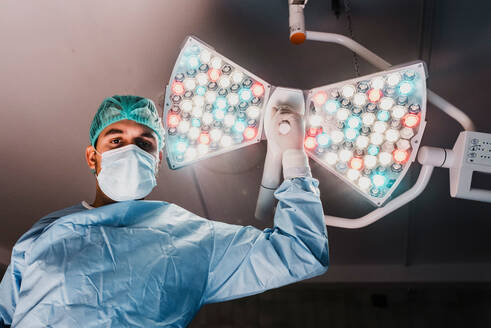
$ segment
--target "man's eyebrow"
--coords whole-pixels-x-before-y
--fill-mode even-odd
[[[151,132],[145,132],[140,135],[143,137],[144,137],[156,139],[154,134]]]
[[[104,136],[104,137],[108,135],[115,134],[122,134],[123,132],[122,130],[118,129],[111,129],[105,133]]]

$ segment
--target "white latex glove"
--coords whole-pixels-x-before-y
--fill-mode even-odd
[[[303,145],[305,130],[304,122],[302,116],[287,107],[281,107],[280,109],[273,107],[271,111],[271,116],[269,121],[269,125],[266,129],[267,142],[268,146],[268,151],[275,155],[281,156],[286,149],[296,149],[303,150]],[[290,125],[290,130],[285,134],[280,133],[280,126],[286,124]]]
[[[302,116],[294,111],[286,107],[273,108],[271,112],[272,117],[270,118],[269,125],[266,129],[266,134],[268,141],[268,155],[274,158],[281,158],[283,166],[283,174],[285,179],[289,179],[297,177],[311,176],[310,169],[308,162],[308,158],[304,151],[305,124]],[[288,124],[290,128],[288,132],[284,135],[284,124]]]

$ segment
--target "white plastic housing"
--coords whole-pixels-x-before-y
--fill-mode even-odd
[[[477,188],[472,188],[473,173],[480,172],[486,174],[491,174],[491,134],[477,132],[465,131],[460,133],[453,149],[453,162],[450,168],[450,193],[452,197],[467,199],[486,202],[491,202],[491,185],[489,190]]]
[[[281,154],[276,154],[269,149],[265,161],[263,174],[255,212],[255,217],[260,220],[271,218],[273,214],[274,196],[274,192],[281,182],[281,173],[282,169],[281,158]],[[282,128],[282,126],[276,127],[271,126],[270,121],[273,114],[272,111],[275,107],[287,106],[293,110],[297,110],[300,115],[305,115],[305,102],[303,90],[279,87],[273,89],[267,104],[264,119],[264,130],[266,136],[270,135],[270,128]],[[286,134],[289,132],[285,129]]]

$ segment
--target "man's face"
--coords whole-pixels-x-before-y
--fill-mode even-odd
[[[136,145],[156,158],[160,163],[162,160],[162,152],[159,152],[158,147],[158,139],[156,133],[151,129],[146,126],[130,120],[122,120],[108,126],[100,133],[96,143],[96,148],[98,153],[96,153],[93,146],[88,146],[86,150],[86,157],[88,165],[91,169],[95,169],[97,174],[101,171],[101,154],[107,151],[132,144]]]

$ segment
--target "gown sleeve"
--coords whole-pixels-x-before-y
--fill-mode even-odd
[[[7,268],[7,269],[0,284],[0,328],[10,327],[14,313],[18,297],[18,293],[20,284],[20,276],[15,274],[13,271],[13,266],[11,263]]]
[[[211,303],[224,301],[259,293],[269,289],[275,288],[322,274],[326,271],[329,263],[329,255],[327,234],[322,205],[320,200],[317,180],[310,177],[304,177],[285,180],[275,192],[275,196],[278,200],[274,221],[274,227],[262,231],[250,226],[240,226],[211,221],[213,237],[213,247],[209,270],[207,285],[203,296],[202,303]]]

